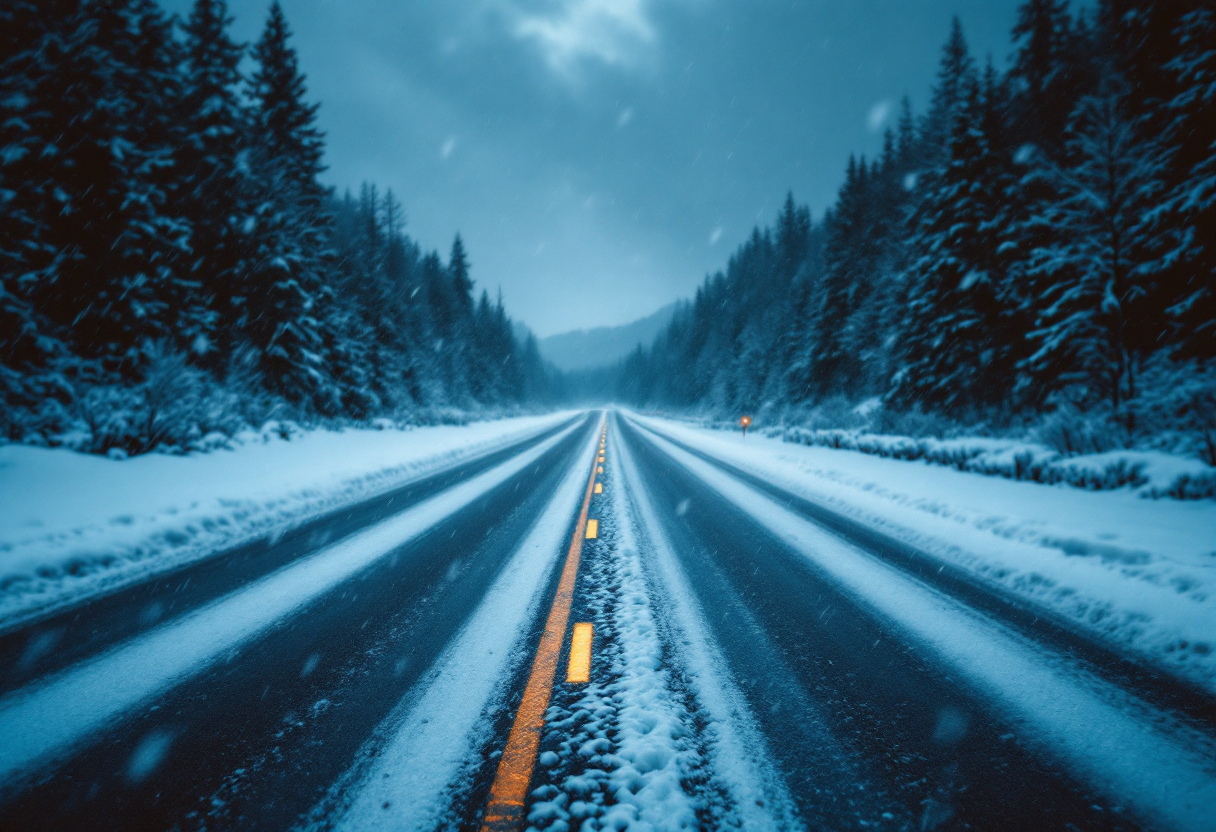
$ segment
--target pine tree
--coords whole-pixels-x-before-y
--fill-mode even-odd
[[[953,117],[964,96],[966,79],[974,70],[974,62],[970,55],[960,21],[956,15],[952,20],[950,33],[943,48],[929,109],[921,128],[921,139],[925,161],[930,165],[941,164],[951,133]]]
[[[1030,221],[1053,229],[1055,244],[1034,252],[1033,270],[1044,277],[1039,326],[1032,336],[1038,344],[1030,365],[1057,388],[1073,385],[1083,401],[1106,400],[1116,414],[1127,417],[1126,405],[1137,396],[1139,370],[1145,356],[1161,343],[1165,327],[1159,282],[1160,263],[1153,253],[1161,248],[1149,211],[1161,199],[1169,152],[1128,113],[1126,83],[1112,71],[1107,73],[1098,94],[1082,99],[1072,117],[1068,146],[1070,165],[1044,167],[1043,175],[1053,180],[1063,198]]]
[[[172,333],[169,303],[182,297],[177,268],[186,243],[187,226],[171,213],[171,171],[176,134],[168,104],[174,92],[174,48],[163,13],[149,1],[54,5],[36,53],[18,75],[25,118],[20,154],[6,168],[6,178],[16,186],[15,214],[31,223],[29,239],[20,245],[22,295],[41,310],[53,328],[64,335],[77,355],[102,361],[106,371],[138,376],[142,345]]]
[[[258,66],[251,80],[251,96],[256,102],[254,117],[256,140],[263,162],[276,166],[278,175],[296,191],[295,198],[306,201],[306,207],[316,210],[326,193],[317,178],[323,171],[323,135],[315,123],[319,105],[306,103],[305,77],[298,67],[298,57],[289,43],[291,33],[280,4],[275,0],[270,8],[265,28],[253,51]]]
[[[68,353],[51,324],[31,300],[31,290],[54,273],[59,255],[48,239],[46,213],[55,200],[52,182],[47,179],[46,159],[55,153],[54,135],[48,128],[54,99],[49,83],[63,54],[68,29],[79,21],[73,3],[36,4],[18,0],[0,6],[0,436],[16,440],[37,429],[33,415],[46,403],[65,398],[64,380],[54,371]]]
[[[191,226],[188,278],[195,284],[198,302],[180,311],[179,338],[214,366],[222,366],[232,355],[231,338],[241,311],[237,305],[245,258],[243,228],[251,216],[245,124],[246,116],[238,96],[241,79],[239,67],[245,48],[230,39],[227,30],[231,23],[225,0],[196,0],[184,27],[186,56],[180,109],[185,139],[178,153],[181,206]]]
[[[462,313],[466,314],[471,312],[473,303],[472,296],[474,284],[470,276],[470,266],[461,236],[457,234],[454,239],[449,258],[448,268],[451,278],[454,296]]]
[[[323,203],[326,191],[317,178],[322,171],[323,136],[315,125],[317,105],[305,103],[306,89],[281,6],[276,2],[271,6],[264,32],[252,51],[258,66],[251,80],[253,165],[256,172],[254,214],[248,245],[252,252],[244,276],[245,292],[236,301],[244,307],[238,325],[257,353],[267,387],[289,400],[325,412],[335,412],[341,397],[327,371],[324,350],[333,335],[324,331],[331,297],[323,279],[327,254],[326,235],[329,224]]]
[[[171,373],[194,394],[214,381],[187,362],[205,365],[239,396],[239,419],[263,419],[288,404],[291,415],[340,415],[363,419],[425,405],[504,404],[552,387],[534,341],[519,344],[501,298],[474,306],[467,254],[458,236],[448,265],[421,250],[403,233],[404,213],[393,195],[366,185],[361,200],[334,200],[321,182],[323,143],[280,5],[272,5],[245,94],[239,92],[243,48],[228,37],[229,17],[224,0],[195,0],[180,43],[173,36],[173,23],[152,0],[15,0],[0,7],[0,436],[55,442],[70,431],[112,421],[118,429],[92,438],[94,450],[118,446],[140,452],[171,438],[149,408],[155,380]]]
[[[787,192],[786,200],[776,222],[775,236],[778,271],[777,280],[774,284],[774,293],[784,295],[788,285],[808,256],[812,226],[809,208],[796,206],[792,192]]]
[[[872,287],[874,246],[871,237],[871,172],[864,157],[859,161],[850,157],[843,186],[834,211],[826,222],[825,269],[822,284],[822,302],[816,312],[815,342],[811,365],[813,370],[812,395],[817,398],[855,393],[860,385],[863,369],[858,344],[863,334],[853,331],[854,312],[867,302]]]
[[[1177,149],[1171,171],[1172,187],[1161,206],[1152,216],[1162,235],[1168,314],[1173,326],[1169,339],[1179,357],[1216,359],[1216,222],[1216,45],[1216,10],[1200,7],[1183,16],[1174,32],[1178,45],[1177,53],[1165,66],[1176,78],[1176,93],[1161,106],[1160,120],[1168,125]]]
[[[1028,0],[1020,7],[1013,33],[1015,52],[1009,77],[1014,93],[1011,109],[1014,146],[1030,144],[1054,159],[1059,159],[1069,113],[1091,82],[1092,73],[1085,36],[1074,25],[1066,0]]]
[[[1209,9],[1147,0],[1099,0],[1096,12],[1071,13],[1063,0],[1027,0],[1018,12],[1013,69],[1003,78],[990,66],[977,74],[956,19],[944,48],[928,115],[916,123],[907,104],[877,163],[851,160],[838,198],[812,233],[793,278],[783,242],[794,205],[788,198],[773,230],[759,229],[733,254],[725,270],[706,278],[692,303],[647,350],[636,350],[623,365],[620,392],[632,400],[729,412],[767,402],[817,408],[830,396],[867,396],[898,358],[889,403],[897,407],[923,407],[961,419],[997,419],[1067,399],[1080,406],[1113,408],[1132,428],[1143,363],[1152,356],[1155,382],[1196,371],[1216,350],[1216,246],[1210,245],[1216,190],[1216,49],[1216,17]],[[1184,359],[1163,370],[1162,356]]]
[[[1002,134],[1003,95],[993,69],[989,65],[982,82],[971,73],[965,81],[964,98],[957,107],[948,146],[948,165],[931,176],[915,216],[915,234],[910,244],[914,253],[908,275],[910,296],[900,345],[904,358],[896,393],[899,401],[970,418],[1008,404],[1014,368],[1018,359],[1018,334],[1012,318],[1018,305],[1009,296],[1008,264],[1002,256],[1002,231],[1007,221],[1002,209],[1009,176]]]
[[[799,348],[805,322],[798,301],[802,285],[808,278],[807,266],[813,243],[813,227],[809,208],[795,204],[792,192],[787,192],[787,197],[776,223],[776,272],[772,281],[772,297],[764,302],[771,307],[772,313],[764,316],[762,326],[768,329],[764,345],[766,378],[759,396],[768,401],[781,401],[789,398],[790,369]]]

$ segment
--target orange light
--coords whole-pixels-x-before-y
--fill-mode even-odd
[[[751,418],[748,416],[743,416],[740,420],[740,425],[747,428],[751,423]]]

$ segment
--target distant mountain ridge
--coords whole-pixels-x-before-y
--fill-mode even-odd
[[[676,312],[685,301],[677,301],[648,316],[627,324],[611,327],[599,327],[587,330],[577,330],[550,336],[539,340],[538,344],[541,356],[562,371],[575,371],[607,366],[617,363],[639,345],[649,346],[656,336],[670,323]]]

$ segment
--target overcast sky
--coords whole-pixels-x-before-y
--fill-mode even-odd
[[[284,0],[286,12],[327,140],[327,181],[342,190],[367,181],[392,189],[406,207],[410,235],[445,254],[457,229],[466,241],[478,287],[503,291],[509,311],[542,336],[572,329],[631,321],[692,292],[707,273],[719,269],[755,224],[770,222],[789,189],[818,216],[832,202],[850,152],[874,154],[905,93],[923,111],[952,14],[959,14],[974,55],[1006,65],[1017,0],[817,0],[813,2],[765,2],[761,0],[430,0]],[[251,43],[264,23],[268,0],[229,0],[237,38]],[[168,0],[167,8],[185,14],[190,0]]]

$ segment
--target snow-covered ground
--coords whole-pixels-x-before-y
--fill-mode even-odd
[[[1102,635],[1216,691],[1216,504],[1209,501],[1144,500],[1128,489],[1093,492],[1065,486],[1014,481],[915,462],[887,459],[854,451],[795,445],[773,438],[725,433],[661,419],[631,415],[638,422],[802,496],[879,529],[1065,615]]]
[[[572,426],[501,463],[337,543],[324,548],[181,617],[172,620],[101,655],[0,698],[0,735],[8,740],[0,751],[0,781],[37,767],[94,732],[136,712],[138,706],[193,675],[307,607],[310,602],[391,553],[533,464],[572,430]]]
[[[180,456],[151,454],[121,461],[72,451],[12,445],[0,447],[0,627],[266,534],[275,534],[323,512],[342,507],[547,429],[573,416],[568,412],[451,426],[377,430],[372,429],[316,430],[291,435],[272,429],[239,436],[232,449]]]

